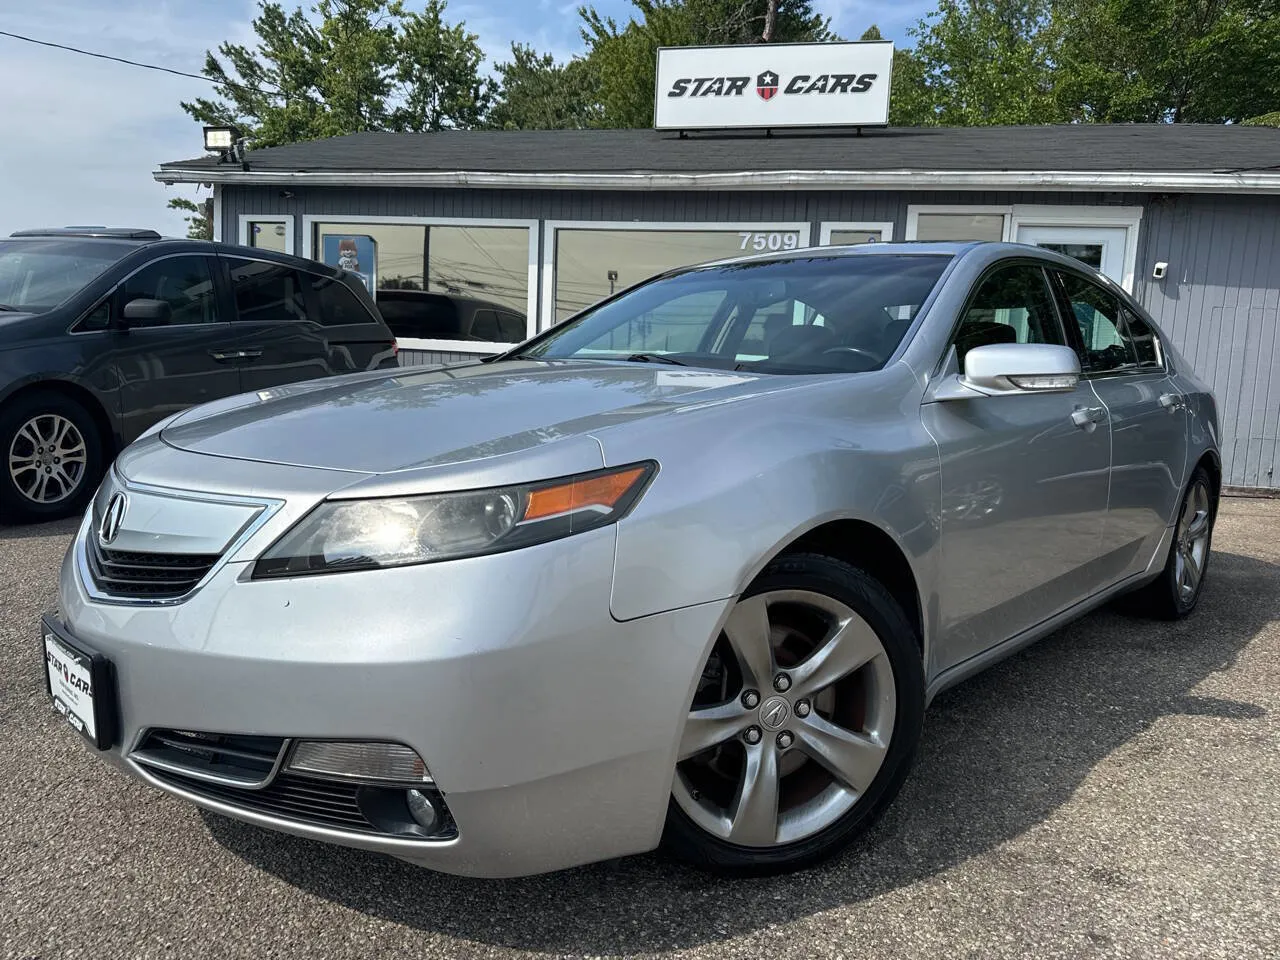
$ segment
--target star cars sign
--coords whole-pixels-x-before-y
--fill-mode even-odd
[[[658,50],[655,119],[656,129],[694,130],[698,129],[866,126],[887,125],[893,50],[892,41],[662,48]]]

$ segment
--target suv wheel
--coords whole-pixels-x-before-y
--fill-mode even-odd
[[[12,522],[35,522],[53,520],[73,514],[84,508],[103,470],[103,444],[93,418],[83,406],[74,400],[56,392],[44,391],[22,396],[0,411],[0,518]]]
[[[865,830],[895,796],[906,775],[920,735],[924,700],[923,670],[915,632],[898,604],[881,584],[857,568],[824,556],[803,554],[782,557],[770,564],[736,603],[701,675],[681,738],[664,843],[675,855],[719,872],[738,874],[776,873],[808,866],[839,851]]]

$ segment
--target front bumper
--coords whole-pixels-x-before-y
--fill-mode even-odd
[[[480,558],[399,569],[250,582],[248,561],[226,562],[190,599],[175,605],[152,607],[104,603],[89,596],[71,551],[60,575],[60,613],[70,633],[111,659],[118,679],[120,739],[105,755],[133,776],[231,817],[311,838],[380,851],[447,872],[492,877],[530,874],[652,849],[661,837],[680,730],[700,667],[730,602],[718,601],[619,623],[608,612],[616,531],[607,528],[541,546]],[[414,748],[427,764],[457,824],[457,836],[447,840],[409,840],[331,830],[235,807],[163,783],[128,756],[150,727],[262,736],[398,741]]]

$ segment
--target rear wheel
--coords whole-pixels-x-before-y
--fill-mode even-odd
[[[1124,608],[1137,615],[1168,620],[1180,619],[1194,610],[1201,594],[1211,553],[1211,543],[1216,511],[1211,478],[1203,466],[1198,466],[1193,473],[1185,491],[1165,566],[1158,577],[1149,584],[1123,599]]]
[[[923,711],[923,675],[917,639],[904,613],[885,588],[861,570],[824,556],[803,554],[775,560],[736,603],[702,673],[681,740],[664,843],[675,855],[718,871],[743,874],[781,872],[809,865],[836,853],[860,834],[894,797],[906,775],[919,736]]]
[[[70,398],[56,392],[39,392],[22,396],[0,411],[0,495],[0,519],[12,522],[38,522],[68,516],[84,508],[103,470],[102,442],[92,416],[83,406]]]

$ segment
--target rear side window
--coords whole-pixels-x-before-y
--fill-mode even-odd
[[[314,291],[316,312],[313,318],[323,326],[337,326],[376,323],[375,319],[350,289],[340,281],[332,278],[307,275]]]
[[[1061,272],[1060,277],[1075,321],[1078,327],[1083,348],[1081,359],[1082,370],[1087,373],[1100,374],[1134,370],[1138,365],[1137,354],[1125,328],[1121,303],[1117,297],[1098,285],[1076,274]]]
[[[1164,360],[1160,341],[1152,326],[1126,306],[1122,306],[1122,316],[1126,333],[1132,344],[1140,369],[1164,369]]]
[[[954,341],[961,370],[966,352],[978,346],[1007,343],[1066,345],[1066,340],[1053,305],[1052,295],[1043,270],[1036,265],[1020,264],[1000,268],[981,281],[967,307]]]
[[[241,321],[274,322],[299,321],[308,320],[301,277],[298,271],[282,265],[258,261],[232,259],[228,261],[238,314]]]
[[[159,260],[144,267],[124,282],[115,296],[113,308],[118,316],[122,316],[125,305],[136,299],[158,300],[167,303],[170,309],[168,322],[129,320],[131,326],[167,326],[212,323],[218,320],[216,298],[210,267],[210,258],[205,256],[176,256]]]

